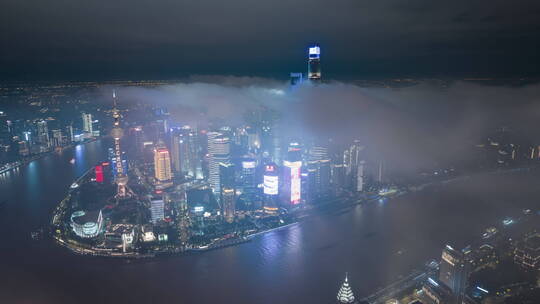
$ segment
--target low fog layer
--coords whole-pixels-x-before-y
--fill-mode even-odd
[[[442,166],[466,159],[471,147],[491,134],[498,128],[505,126],[517,131],[523,137],[534,143],[538,134],[536,126],[540,120],[539,93],[540,85],[534,84],[523,86],[494,86],[462,81],[447,83],[426,81],[399,88],[377,87],[363,87],[348,83],[334,82],[315,86],[307,84],[292,90],[287,83],[263,78],[207,76],[191,78],[183,83],[148,88],[136,87],[118,88],[121,102],[138,102],[149,103],[166,107],[175,121],[204,126],[219,118],[232,125],[243,123],[244,112],[265,108],[278,111],[281,116],[278,124],[282,134],[323,141],[330,137],[335,145],[346,145],[354,139],[361,139],[369,149],[371,154],[384,158],[394,170],[415,171],[423,167]],[[111,95],[108,87],[102,94]]]

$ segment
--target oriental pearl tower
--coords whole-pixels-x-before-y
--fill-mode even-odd
[[[128,181],[128,177],[122,165],[121,153],[120,140],[123,135],[123,130],[120,126],[120,115],[119,111],[117,107],[117,100],[115,91],[113,91],[113,111],[114,125],[111,131],[111,136],[113,137],[114,141],[115,160],[116,166],[116,172],[117,172],[115,181],[117,185],[117,198],[125,198],[127,194],[126,187]]]

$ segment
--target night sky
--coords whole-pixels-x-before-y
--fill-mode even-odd
[[[0,28],[2,40],[0,47],[1,80],[31,79],[158,79],[177,78],[196,74],[243,75],[284,78],[292,71],[306,71],[305,55],[307,45],[316,41],[322,45],[323,71],[326,77],[335,79],[406,76],[538,76],[540,69],[540,0],[494,0],[490,1],[470,0],[439,1],[427,0],[325,0],[282,0],[264,1],[242,0],[129,0],[104,1],[100,0],[54,0],[42,1],[20,0],[3,0],[0,5]]]

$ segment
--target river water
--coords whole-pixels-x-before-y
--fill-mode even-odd
[[[537,209],[540,192],[538,173],[528,172],[497,174],[482,174],[440,185],[384,202],[353,207],[350,211],[329,213],[314,216],[290,227],[258,236],[251,242],[205,253],[133,262],[75,255],[49,241],[33,242],[29,236],[32,230],[47,224],[51,211],[65,195],[71,183],[91,166],[106,157],[108,144],[101,140],[47,156],[0,177],[0,201],[8,201],[0,211],[0,226],[2,233],[0,257],[0,303],[332,303],[345,272],[348,272],[355,295],[360,298],[393,281],[432,258],[438,258],[442,247],[448,242],[460,247],[479,235],[485,228],[501,221],[506,217],[519,214],[523,208]]]

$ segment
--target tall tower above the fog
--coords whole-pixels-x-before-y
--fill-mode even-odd
[[[320,82],[322,77],[321,73],[320,56],[320,48],[319,44],[314,44],[308,48],[308,78],[311,82],[315,82],[316,83]]]

